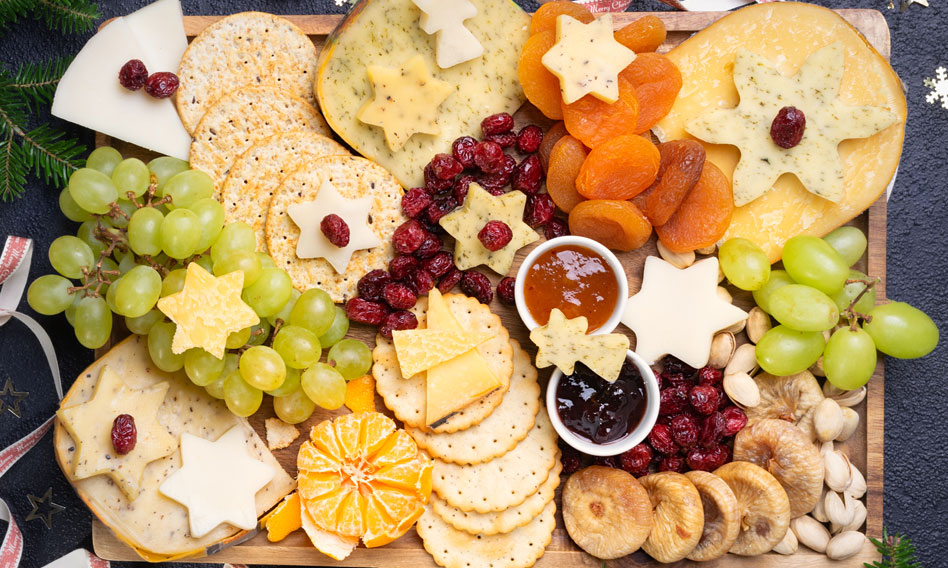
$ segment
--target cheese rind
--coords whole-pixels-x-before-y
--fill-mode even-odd
[[[538,347],[536,366],[541,369],[553,365],[567,375],[573,374],[576,362],[581,362],[597,375],[609,382],[614,382],[620,375],[630,343],[627,336],[619,334],[586,335],[588,320],[582,316],[568,320],[560,309],[554,308],[551,312],[547,324],[533,329],[530,334],[530,338]]]
[[[402,376],[408,378],[441,364],[475,348],[482,343],[491,339],[494,335],[487,333],[468,333],[431,329],[393,330],[393,340]]]
[[[446,69],[481,56],[484,52],[484,48],[463,22],[477,15],[477,8],[468,0],[412,0],[422,12],[419,25],[425,33],[436,35],[437,64],[440,68]]]

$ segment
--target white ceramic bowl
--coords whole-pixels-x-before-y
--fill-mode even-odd
[[[525,302],[524,287],[527,272],[540,255],[552,248],[567,245],[571,245],[592,250],[601,256],[612,270],[616,278],[617,286],[617,303],[612,313],[606,322],[598,329],[590,333],[591,335],[611,333],[618,325],[623,314],[625,303],[628,297],[628,284],[625,272],[621,263],[614,253],[598,242],[588,238],[576,236],[562,236],[546,241],[532,250],[526,257],[517,272],[515,286],[515,301],[518,312],[527,329],[532,330],[540,325],[532,316]]]
[[[657,419],[660,403],[660,393],[658,383],[652,371],[643,358],[630,349],[627,353],[627,358],[635,364],[642,376],[646,394],[646,409],[637,427],[625,437],[606,444],[597,444],[575,434],[567,428],[560,418],[557,409],[556,392],[558,384],[564,375],[559,369],[554,369],[547,386],[546,397],[546,406],[551,422],[560,438],[574,448],[584,453],[595,456],[611,456],[620,454],[630,449],[644,440],[649,434]]]

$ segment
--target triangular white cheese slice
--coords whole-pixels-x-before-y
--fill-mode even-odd
[[[124,17],[130,28],[149,58],[148,69],[149,73],[162,71],[177,72],[181,58],[188,45],[183,23],[183,15],[180,0],[158,0]]]

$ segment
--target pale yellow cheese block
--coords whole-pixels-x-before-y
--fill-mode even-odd
[[[725,17],[690,38],[667,54],[681,71],[683,86],[671,111],[655,128],[662,140],[689,138],[684,127],[693,118],[714,109],[735,107],[739,101],[732,71],[738,49],[745,48],[776,64],[778,71],[785,75],[794,75],[808,56],[823,47],[837,41],[843,44],[846,62],[838,97],[846,104],[884,107],[894,112],[900,117],[897,123],[868,138],[843,141],[838,148],[844,171],[844,194],[837,204],[808,192],[794,175],[785,174],[778,179],[773,189],[747,205],[735,209],[730,226],[724,238],[745,237],[760,245],[772,261],[777,261],[785,241],[798,233],[821,236],[854,217],[870,206],[886,188],[898,165],[904,134],[906,104],[899,79],[886,61],[841,17],[830,10],[813,5],[790,2],[775,2],[748,6]],[[705,144],[708,158],[731,179],[740,155],[736,146]]]

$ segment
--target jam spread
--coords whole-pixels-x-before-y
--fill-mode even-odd
[[[636,366],[626,359],[619,377],[615,382],[609,383],[591,371],[581,363],[577,363],[573,374],[563,376],[557,386],[556,395],[557,411],[564,425],[573,433],[594,443],[602,444],[617,441],[636,429],[646,410],[646,392],[643,379]]]

